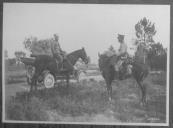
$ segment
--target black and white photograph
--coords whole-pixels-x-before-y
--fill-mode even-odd
[[[20,123],[63,124],[80,124],[103,125],[118,125],[169,126],[169,85],[170,41],[170,5],[121,4],[93,4],[59,3],[6,3],[3,3],[2,59],[3,70],[2,101],[2,120],[6,123]]]

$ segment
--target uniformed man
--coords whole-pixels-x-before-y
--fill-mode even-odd
[[[119,44],[120,42],[120,47],[117,54],[118,58],[117,56],[117,63],[115,65],[115,70],[118,71],[119,71],[121,65],[123,61],[122,61],[121,57],[125,56],[127,53],[127,46],[125,42],[124,41],[124,35],[118,34],[118,37],[117,37]]]
[[[57,65],[59,68],[59,64],[62,63],[63,59],[62,52],[61,48],[59,44],[59,36],[56,34],[54,34],[54,38],[52,42],[51,43],[51,50],[54,58],[56,59]]]
[[[74,70],[74,68],[70,61],[68,60],[66,56],[64,51],[62,51],[62,50],[59,43],[59,36],[56,34],[54,34],[54,39],[52,43],[51,44],[51,49],[53,56],[56,60],[58,68],[59,66],[61,71],[62,70],[63,70],[63,62],[64,60],[68,63],[69,67],[67,67],[71,70]],[[60,65],[61,63],[62,65]]]

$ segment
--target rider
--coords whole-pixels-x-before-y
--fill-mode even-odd
[[[57,67],[59,67],[59,64],[62,63],[63,59],[62,52],[61,48],[59,44],[59,36],[56,34],[54,34],[54,38],[51,44],[51,49],[53,56],[53,58],[54,56],[57,64]]]
[[[120,49],[119,47],[118,53],[116,53],[118,57],[117,56],[117,61],[115,65],[115,71],[119,72],[120,68],[120,66],[121,66],[123,61],[122,61],[121,57],[125,56],[127,53],[127,46],[125,42],[124,41],[124,35],[118,34],[118,37],[117,38],[120,44]]]
[[[56,34],[54,34],[54,38],[52,43],[51,44],[51,49],[53,56],[54,57],[55,57],[57,65],[57,67],[61,66],[58,64],[62,64],[63,60],[65,59],[69,65],[70,66],[69,69],[70,67],[73,71],[73,64],[72,66],[71,61],[70,63],[66,57],[64,50],[63,52],[62,50],[59,43],[59,36]],[[62,65],[61,70],[63,67]]]

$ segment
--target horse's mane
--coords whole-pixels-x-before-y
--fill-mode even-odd
[[[72,64],[75,64],[78,59],[80,58],[81,54],[83,51],[84,50],[85,52],[84,48],[80,49],[79,49],[72,52],[68,54],[67,55],[68,60],[70,60]]]
[[[77,50],[76,50],[72,52],[67,54],[67,57],[73,56],[73,55],[82,50],[83,49],[79,49]]]

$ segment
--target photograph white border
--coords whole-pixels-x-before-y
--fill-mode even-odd
[[[113,123],[113,122],[106,123],[96,122],[65,122],[47,121],[22,121],[6,120],[5,117],[5,85],[5,64],[4,59],[3,38],[3,31],[2,33],[2,85],[3,83],[2,88],[2,122],[5,123],[17,123],[26,124],[24,123],[31,124],[71,124],[88,125],[113,125],[136,126],[169,126],[169,96],[170,78],[170,38],[169,41],[169,46],[167,52],[167,71],[166,92],[167,92],[166,97],[166,123],[135,123],[117,122]],[[170,8],[170,14],[171,12],[171,6],[172,5],[168,4]],[[170,22],[170,30],[171,28],[171,21]],[[67,3],[69,4],[75,4],[73,3]],[[135,5],[136,4],[129,4],[131,5]],[[120,4],[115,4],[118,5],[122,5]],[[171,16],[170,15],[170,20],[171,20]],[[67,4],[66,3],[62,3],[65,4]],[[137,7],[138,5],[138,4],[136,5]],[[74,3],[77,4],[79,3]],[[122,4],[125,5],[127,4]],[[56,4],[58,4],[57,2]]]

